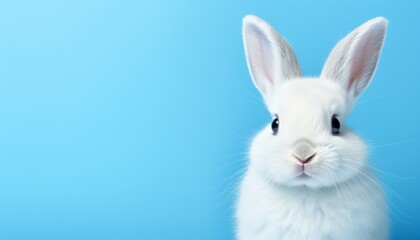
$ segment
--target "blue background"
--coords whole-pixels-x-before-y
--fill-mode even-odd
[[[249,76],[245,61],[241,36],[241,22],[244,15],[252,13],[264,18],[292,43],[306,76],[315,76],[320,73],[323,63],[335,43],[354,28],[373,17],[384,16],[390,20],[388,35],[375,80],[356,107],[348,122],[371,146],[371,162],[388,191],[392,213],[392,239],[420,239],[419,147],[420,51],[419,3],[415,1],[208,1],[34,1],[0,0],[0,239],[234,239],[233,213],[234,191],[245,162],[248,143],[257,131],[271,120]]]

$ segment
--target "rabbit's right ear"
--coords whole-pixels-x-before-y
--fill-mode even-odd
[[[267,103],[271,97],[273,88],[277,85],[292,78],[296,78],[301,76],[301,70],[293,50],[286,40],[281,37],[269,24],[256,16],[248,15],[243,20],[243,36],[244,44],[248,67],[254,83],[263,96],[266,102]]]

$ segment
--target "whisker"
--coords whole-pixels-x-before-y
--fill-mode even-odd
[[[372,97],[372,98],[357,102],[356,105],[358,105],[369,102],[381,99],[387,97],[394,95],[390,93],[391,94],[380,95],[382,96]]]
[[[420,139],[416,138],[414,139],[409,139],[397,142],[392,143],[380,144],[376,145],[374,144],[369,147],[372,149],[376,149],[376,148],[392,146],[399,145],[401,144],[415,142],[420,140]]]
[[[218,193],[219,196],[224,196],[222,200],[217,203],[212,209],[212,211],[216,210],[219,207],[225,203],[233,194],[237,193],[241,183],[239,180],[240,177],[241,179],[246,171],[246,168],[243,168],[233,175],[227,178],[232,181],[224,188],[222,192]],[[226,182],[227,180],[223,181]]]

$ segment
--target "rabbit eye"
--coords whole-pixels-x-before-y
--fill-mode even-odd
[[[331,120],[332,132],[333,135],[339,135],[340,133],[340,122],[334,115]]]
[[[278,131],[279,123],[278,117],[277,117],[272,121],[271,126],[273,134],[274,135],[276,135]]]

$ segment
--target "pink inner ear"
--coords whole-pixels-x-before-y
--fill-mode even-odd
[[[375,64],[368,61],[376,58],[369,55],[374,54],[375,43],[374,45],[372,41],[372,36],[369,36],[359,44],[359,47],[355,48],[354,55],[351,66],[351,71],[348,86],[350,90],[357,81],[362,81],[362,86],[366,86],[371,74],[373,73],[373,69],[367,69],[373,66],[374,68]],[[369,76],[364,76],[367,74]]]
[[[269,40],[264,37],[259,37],[261,38],[258,38],[259,49],[261,53],[261,61],[263,66],[262,67],[265,75],[268,81],[272,84],[274,83],[272,77],[272,73],[273,75],[274,68],[273,64],[274,58],[271,48],[266,47],[271,45],[271,44]],[[266,41],[263,44],[262,41]],[[260,39],[263,38],[265,39]]]

